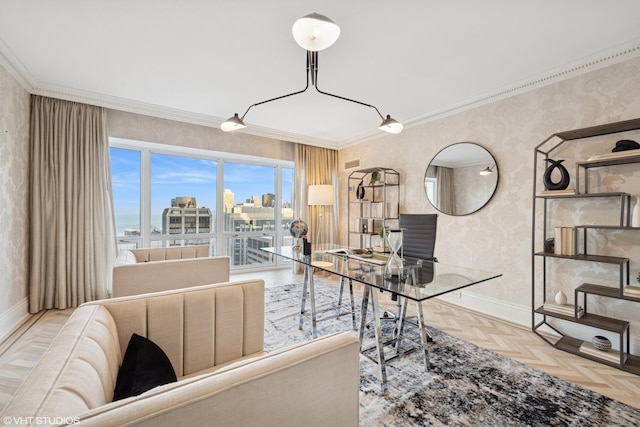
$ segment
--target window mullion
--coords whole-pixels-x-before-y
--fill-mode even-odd
[[[140,174],[141,178],[140,204],[141,219],[140,217],[141,229],[142,247],[151,247],[151,154],[149,149],[143,149],[141,151],[141,170]]]

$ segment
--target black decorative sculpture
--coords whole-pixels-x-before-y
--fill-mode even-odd
[[[560,163],[565,160],[560,160],[544,159],[551,164],[546,170],[543,177],[543,181],[544,185],[547,190],[563,190],[567,188],[570,181],[570,177],[569,173],[565,167]],[[553,182],[551,176],[555,168],[561,174],[559,182]]]
[[[362,179],[356,189],[356,197],[359,201],[360,200],[364,199],[365,194],[365,190]]]

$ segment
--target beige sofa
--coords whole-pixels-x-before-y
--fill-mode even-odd
[[[84,303],[74,312],[57,337],[3,411],[1,417],[37,420],[39,425],[78,423],[93,426],[201,426],[208,425],[231,426],[358,426],[359,400],[359,341],[351,332],[342,332],[267,353],[263,350],[264,328],[264,281],[255,281],[216,284],[172,291]],[[156,387],[140,395],[111,402],[120,363],[132,333],[147,337],[165,350],[179,381]]]
[[[150,248],[125,251],[120,254],[113,269],[111,297],[120,297],[201,285],[225,282],[229,281],[230,258],[225,256],[209,257],[209,246],[202,245],[200,246],[185,246],[162,248]]]

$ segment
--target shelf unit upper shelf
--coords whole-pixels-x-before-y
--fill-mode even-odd
[[[551,253],[543,252],[536,252],[535,255],[540,256],[560,258],[577,260],[582,261],[598,262],[603,263],[614,264],[619,265],[627,263],[629,260],[629,258],[587,254],[569,255],[563,255]]]
[[[585,169],[615,165],[619,165],[636,163],[640,162],[640,154],[634,154],[635,150],[625,151],[620,153],[627,153],[616,156],[609,157],[607,158],[595,159],[582,162],[577,162],[576,165]]]
[[[630,194],[625,192],[610,192],[608,193],[600,193],[578,194],[537,194],[535,197],[545,199],[560,199],[583,198],[591,198],[614,197],[621,197],[621,198],[630,196]]]

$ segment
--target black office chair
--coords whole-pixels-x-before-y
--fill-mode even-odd
[[[436,240],[437,222],[438,214],[399,214],[399,226],[403,231],[403,235],[402,256],[416,258],[428,261],[438,261],[434,256],[434,252]]]
[[[403,231],[402,256],[420,259],[424,261],[438,261],[434,254],[436,239],[437,224],[438,214],[399,214],[399,226]],[[417,278],[419,283],[428,283],[433,280],[433,265],[429,263],[423,266],[420,270],[420,277]],[[383,314],[383,318],[397,320],[395,315],[386,311]],[[392,300],[398,301],[398,312],[404,312],[404,310],[399,310],[401,302],[397,299],[397,294],[392,294]],[[429,333],[428,341],[432,340]],[[404,303],[406,309],[406,300]]]

